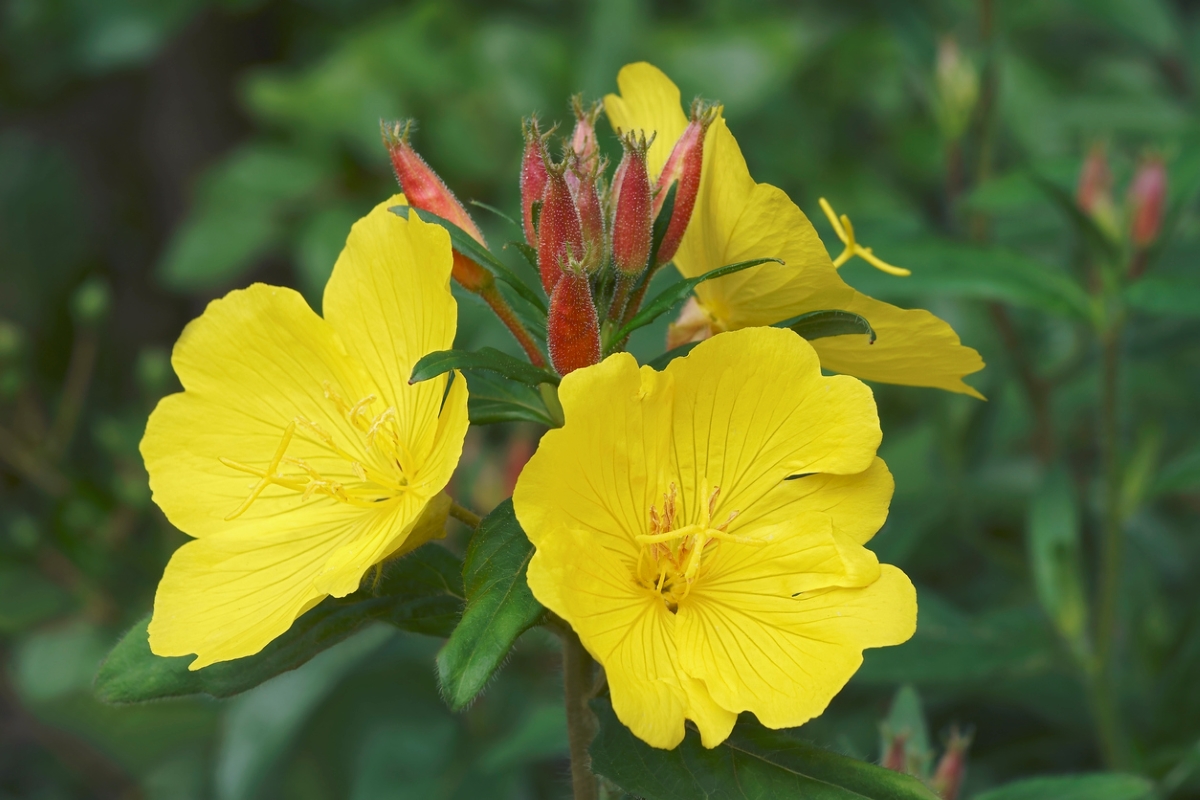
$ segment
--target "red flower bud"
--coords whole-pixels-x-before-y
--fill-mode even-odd
[[[575,189],[574,182],[597,171],[599,163],[599,152],[595,130],[595,124],[603,108],[602,102],[595,102],[588,108],[584,108],[581,95],[575,95],[571,101],[576,120],[571,139],[571,150],[578,159],[578,169],[575,177],[568,176],[568,183]]]
[[[612,252],[614,265],[621,274],[633,277],[641,274],[647,265],[652,244],[652,194],[646,160],[648,144],[644,135],[637,136],[631,133],[620,137],[624,152],[616,173],[612,189],[613,218],[612,229]]]
[[[572,193],[580,223],[584,250],[583,257],[583,266],[586,272],[593,274],[603,266],[605,259],[606,242],[603,207],[601,199],[600,178],[606,166],[604,159],[596,163],[591,174],[580,173],[581,158],[572,154],[567,177],[575,176],[576,184]]]
[[[572,259],[563,271],[550,298],[547,328],[550,359],[555,369],[564,376],[575,370],[598,363],[601,357],[601,348],[598,317],[593,301],[588,277],[577,260]]]
[[[882,766],[893,771],[904,773],[907,768],[907,732],[900,732],[890,737],[886,742],[886,747],[883,757]]]
[[[1143,158],[1129,187],[1128,198],[1131,214],[1131,239],[1136,247],[1144,248],[1154,243],[1160,232],[1163,215],[1163,208],[1167,190],[1167,174],[1163,160],[1156,155]]]
[[[538,240],[533,217],[533,205],[542,201],[547,178],[545,163],[547,156],[545,146],[546,137],[550,134],[542,134],[536,117],[532,117],[522,125],[525,144],[520,174],[520,187],[524,232],[527,243],[531,246],[536,246]]]
[[[1105,146],[1100,142],[1091,147],[1080,174],[1076,195],[1077,203],[1081,209],[1090,214],[1094,213],[1098,207],[1106,202],[1111,203],[1112,175],[1108,163]]]
[[[410,120],[405,122],[381,123],[383,140],[391,158],[394,170],[402,191],[411,207],[432,213],[456,225],[486,248],[486,243],[479,229],[462,205],[442,180],[410,145],[408,139],[412,124]],[[453,255],[452,275],[465,288],[478,294],[495,283],[491,273],[456,250]]]
[[[566,161],[556,165],[546,160],[547,179],[538,228],[537,262],[544,289],[548,295],[552,294],[565,266],[570,258],[581,260],[584,252],[581,224],[577,210],[565,178]]]
[[[936,768],[932,781],[932,787],[942,800],[957,800],[966,773],[966,754],[971,742],[971,734],[963,734],[955,727],[951,731],[947,747]]]
[[[655,217],[659,213],[672,184],[677,184],[674,206],[667,230],[658,252],[655,267],[671,260],[677,251],[691,217],[698,194],[703,160],[704,141],[707,130],[717,116],[718,107],[696,100],[692,105],[689,124],[675,145],[658,180],[654,206]]]

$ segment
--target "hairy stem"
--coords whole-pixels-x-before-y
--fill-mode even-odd
[[[462,522],[472,529],[478,528],[482,520],[480,516],[462,506],[455,501],[452,501],[449,510],[449,516]]]
[[[596,778],[592,771],[588,748],[596,733],[596,720],[588,705],[594,687],[593,670],[593,661],[574,632],[567,628],[560,631],[563,642],[564,689],[567,718],[573,792],[574,800],[597,800],[598,794]]]
[[[480,291],[480,295],[500,320],[514,336],[534,366],[542,367],[546,365],[544,356],[531,335],[520,321],[515,312],[494,284],[492,284]]]

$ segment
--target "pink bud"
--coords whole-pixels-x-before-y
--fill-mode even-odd
[[[545,164],[547,156],[545,146],[546,134],[542,135],[536,116],[522,123],[525,144],[520,174],[520,187],[524,232],[527,243],[531,246],[536,246],[537,238],[533,217],[533,205],[542,201],[547,179]]]
[[[718,107],[696,100],[692,105],[689,125],[676,143],[659,178],[653,208],[655,216],[659,213],[672,184],[677,184],[673,211],[654,266],[658,266],[671,260],[677,251],[691,217],[698,194],[703,160],[704,141],[707,130],[717,116]]]
[[[1096,143],[1090,149],[1080,174],[1076,196],[1079,207],[1089,214],[1095,213],[1099,207],[1106,203],[1111,205],[1112,176],[1107,159],[1106,149],[1103,143]]]
[[[577,177],[580,179],[596,171],[599,163],[599,152],[595,130],[595,124],[603,108],[602,102],[594,102],[585,110],[581,95],[575,95],[571,100],[573,112],[576,120],[571,139],[570,148],[578,160]],[[574,177],[568,176],[568,182],[574,190]]]
[[[537,262],[544,289],[548,295],[552,294],[565,266],[570,258],[581,260],[584,252],[581,224],[578,213],[565,178],[566,162],[554,164],[546,160],[547,179],[538,228]]]
[[[643,133],[639,138],[631,133],[620,137],[624,152],[615,176],[612,191],[613,214],[612,237],[613,262],[619,273],[628,276],[638,276],[646,269],[652,243],[652,194],[646,162],[648,144]]]
[[[578,156],[570,155],[571,165],[568,170],[568,177],[575,176],[576,182],[572,194],[580,221],[584,252],[583,267],[590,274],[594,273],[602,267],[605,261],[606,242],[603,207],[601,197],[600,177],[606,166],[605,160],[597,162],[591,173],[585,174],[579,171],[581,161]]]
[[[902,773],[906,771],[907,763],[907,732],[899,732],[886,741],[886,749],[883,757],[882,766],[890,770]]]
[[[1136,247],[1144,248],[1154,243],[1160,232],[1167,189],[1167,175],[1164,162],[1160,156],[1153,156],[1144,157],[1139,165],[1129,188],[1128,198],[1131,214],[1131,239]]]
[[[383,123],[381,127],[384,143],[390,155],[396,176],[409,205],[414,208],[432,213],[456,225],[485,247],[486,243],[479,229],[462,205],[442,180],[410,145],[407,139],[413,123],[409,120],[405,122]],[[490,272],[456,250],[453,255],[452,275],[464,288],[476,293],[484,292],[494,284],[494,279]]]
[[[551,295],[547,324],[548,342],[551,363],[558,372],[564,376],[575,370],[598,363],[601,357],[598,316],[595,308],[587,275],[576,260],[572,259],[563,271]]]
[[[947,747],[936,768],[932,781],[932,787],[942,800],[957,800],[966,773],[966,755],[971,742],[971,734],[963,734],[955,726],[951,731]]]

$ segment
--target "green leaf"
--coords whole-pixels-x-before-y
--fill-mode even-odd
[[[876,336],[875,332],[868,321],[859,315],[839,310],[821,310],[807,313],[781,322],[775,323],[772,327],[789,328],[808,341],[833,336],[856,334],[868,335],[870,343],[874,343]]]
[[[905,684],[896,692],[888,715],[883,725],[885,745],[890,737],[903,736],[905,740],[904,752],[906,757],[905,772],[912,775],[928,775],[933,756],[927,722],[919,693],[911,684]],[[886,745],[880,752],[886,754],[888,751]]]
[[[912,268],[912,276],[897,278],[872,271],[853,282],[858,289],[874,296],[917,299],[927,296],[948,296],[1000,301],[1068,318],[1092,320],[1092,299],[1071,277],[1053,267],[1001,247],[983,247],[932,238],[890,244],[879,248],[892,261]]]
[[[627,323],[616,332],[611,339],[610,346],[624,341],[634,331],[649,324],[687,297],[697,285],[705,281],[721,277],[769,262],[784,263],[778,258],[760,258],[727,265],[711,270],[697,277],[679,281],[670,285],[648,303]]]
[[[543,298],[520,279],[515,273],[492,254],[489,250],[460,228],[444,218],[424,210],[415,210],[419,218],[424,221],[439,225],[448,231],[454,249],[484,267],[498,279],[511,287],[517,294],[536,308],[544,315],[548,310]],[[389,207],[389,211],[407,220],[411,207],[403,205]]]
[[[482,370],[497,373],[506,378],[534,387],[544,383],[558,384],[561,378],[549,370],[537,367],[522,359],[512,356],[490,347],[485,347],[478,351],[450,350],[433,352],[420,359],[414,367],[409,383],[418,383],[456,369],[465,371]]]
[[[1052,470],[1040,483],[1030,506],[1028,526],[1028,552],[1036,590],[1044,611],[1078,656],[1084,659],[1090,650],[1087,638],[1088,610],[1084,590],[1080,534],[1080,515],[1073,485],[1067,471],[1062,467]]]
[[[259,654],[240,659],[217,663],[193,672],[187,668],[193,657],[159,657],[150,652],[147,633],[148,615],[117,643],[101,666],[94,685],[97,696],[107,703],[126,703],[197,694],[226,697],[244,692],[279,674],[294,669],[371,622],[384,621],[404,630],[439,636],[449,636],[458,617],[463,595],[458,559],[438,545],[425,545],[386,568],[377,596],[365,589],[340,599],[329,598],[296,620],[289,630],[266,646]]]
[[[1022,780],[975,796],[975,800],[1139,800],[1153,796],[1154,784],[1149,780],[1140,776],[1112,773],[1098,773],[1096,774],[1065,776]]]
[[[0,634],[16,633],[68,610],[75,604],[72,597],[57,586],[30,569],[2,563],[0,567]]]
[[[470,541],[464,562],[464,581],[467,601],[461,620],[437,657],[438,672],[444,696],[454,710],[461,710],[473,701],[503,662],[518,637],[542,617],[544,609],[533,596],[526,582],[526,570],[534,550],[517,521],[510,498],[499,506],[483,520]]]
[[[702,746],[698,733],[689,728],[683,742],[672,751],[653,748],[638,739],[617,719],[607,698],[591,702],[601,728],[591,747],[594,770],[628,792],[650,800],[673,800],[684,797],[701,797],[716,800],[904,800],[936,800],[936,796],[917,779],[820,748],[783,731],[769,731],[746,717],[740,720],[725,743],[709,751]]]
[[[1157,495],[1194,490],[1200,487],[1200,446],[1168,463],[1160,472],[1152,487],[1151,494]]]
[[[555,424],[539,392],[523,384],[515,383],[485,371],[472,371],[467,373],[469,391],[468,402],[468,411],[471,424],[482,425],[510,422],[528,421],[551,427]]]
[[[1200,318],[1200,282],[1173,276],[1148,276],[1130,285],[1125,293],[1126,302],[1133,308],[1146,314],[1192,318]]]
[[[648,264],[653,265],[657,264],[659,251],[668,229],[673,212],[677,194],[678,182],[671,184],[653,224],[651,249]],[[648,279],[650,270],[646,270],[642,277],[643,281]]]

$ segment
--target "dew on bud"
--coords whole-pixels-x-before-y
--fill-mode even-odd
[[[598,363],[601,358],[601,347],[598,316],[595,308],[587,274],[577,260],[573,259],[566,265],[551,295],[547,328],[550,359],[555,369],[564,376],[575,370]]]
[[[547,294],[551,295],[570,258],[581,259],[584,252],[582,230],[579,216],[566,179],[566,161],[555,164],[547,159],[545,163],[547,171],[547,179],[538,228],[537,263],[543,286]]]
[[[646,269],[652,244],[652,206],[653,200],[646,159],[649,144],[643,134],[639,136],[631,133],[620,136],[624,153],[615,175],[612,191],[613,200],[612,247],[613,263],[622,276],[632,277],[639,275]]]
[[[523,122],[522,127],[525,142],[520,173],[520,187],[523,227],[527,243],[531,246],[536,246],[538,239],[534,216],[534,206],[543,201],[547,177],[547,171],[545,165],[547,158],[546,139],[550,134],[541,132],[537,117],[534,116]]]

